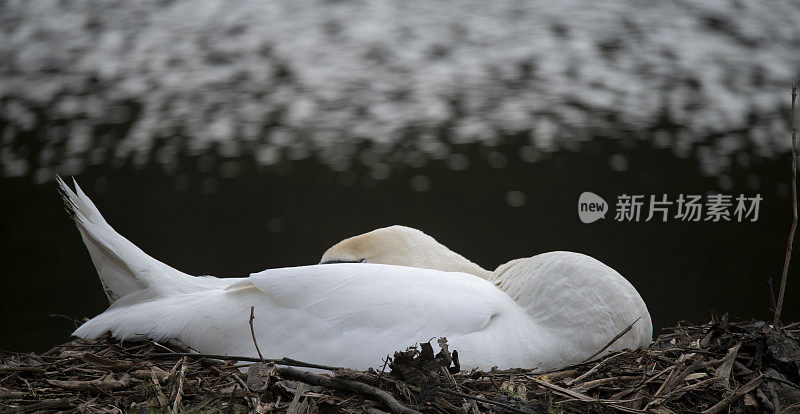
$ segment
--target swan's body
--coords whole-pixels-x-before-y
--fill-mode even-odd
[[[512,260],[500,266],[493,272],[484,269],[446,247],[419,230],[403,226],[390,226],[346,239],[333,246],[322,255],[321,263],[342,262],[362,262],[396,264],[437,270],[466,272],[491,282],[521,306],[538,328],[546,327],[553,333],[548,337],[547,346],[557,347],[567,343],[577,350],[574,358],[562,361],[564,365],[582,361],[604,347],[618,334],[632,324],[631,330],[614,342],[604,353],[646,347],[652,342],[652,321],[644,301],[634,287],[614,269],[587,255],[565,251],[546,252],[529,258]]]
[[[344,263],[273,269],[254,274],[247,278],[210,280],[206,288],[189,293],[174,294],[145,301],[123,304],[123,298],[106,311],[80,327],[74,334],[83,337],[97,337],[110,330],[117,338],[130,338],[144,335],[157,339],[175,337],[204,353],[256,356],[248,324],[250,305],[255,307],[254,328],[262,354],[272,357],[286,356],[306,361],[363,369],[380,366],[382,359],[399,349],[440,336],[446,336],[452,348],[459,351],[464,366],[488,369],[495,364],[505,368],[545,366],[550,361],[559,361],[575,352],[570,346],[558,350],[540,345],[541,339],[552,335],[547,329],[537,328],[511,299],[486,281],[468,274],[373,264],[350,264]]]
[[[255,308],[254,328],[262,353],[269,357],[289,357],[318,363],[362,369],[380,366],[381,360],[394,351],[439,336],[446,336],[451,347],[459,352],[463,368],[519,367],[545,370],[576,363],[595,353],[638,316],[646,317],[645,329],[636,328],[618,340],[608,351],[649,344],[652,329],[646,307],[629,283],[607,285],[605,274],[593,282],[594,260],[585,256],[575,264],[565,252],[536,256],[520,266],[510,265],[493,273],[456,272],[388,264],[354,263],[327,264],[266,270],[246,278],[226,279],[190,276],[153,259],[111,228],[88,197],[76,186],[75,193],[58,179],[112,305],[106,311],[80,326],[73,335],[92,339],[109,331],[120,340],[144,336],[159,339],[174,337],[204,353],[256,356],[248,322],[251,305]],[[623,307],[629,311],[620,316],[596,306],[610,297],[613,302],[604,308]],[[611,296],[595,293],[610,285]],[[556,274],[565,269],[573,274],[564,279]],[[397,264],[414,264],[412,255]],[[542,286],[521,282],[525,280],[541,281]],[[586,319],[575,323],[574,317]]]

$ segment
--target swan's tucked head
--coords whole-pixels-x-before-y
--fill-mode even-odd
[[[327,250],[323,255],[320,263],[361,262],[396,265],[447,271],[456,271],[470,273],[483,278],[488,278],[490,273],[439,243],[432,237],[419,230],[405,226],[396,225],[382,228],[343,240]]]

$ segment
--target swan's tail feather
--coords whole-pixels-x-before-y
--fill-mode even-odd
[[[190,284],[193,277],[179,271],[151,257],[114,230],[105,220],[95,205],[73,179],[75,192],[59,177],[55,177],[68,210],[73,218],[96,268],[102,284],[111,304],[123,297],[150,288],[180,288],[181,285]],[[148,297],[158,296],[152,293]]]

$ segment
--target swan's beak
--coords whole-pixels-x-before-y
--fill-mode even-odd
[[[319,265],[320,264],[326,264],[347,263],[365,263],[368,261],[365,259],[362,259],[358,260],[328,260],[320,261]]]

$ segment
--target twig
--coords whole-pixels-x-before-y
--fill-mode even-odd
[[[769,291],[769,297],[771,306],[771,310],[775,311],[777,305],[775,296],[774,289],[772,282],[772,278],[770,277],[767,281],[767,283]]]
[[[170,338],[164,341],[164,345],[167,345],[173,352],[178,351],[176,352],[193,353],[197,353],[197,351],[192,349],[188,346],[176,338]]]
[[[780,412],[780,414],[788,414],[797,411],[794,411],[800,409],[800,403],[796,403],[791,405],[790,405],[783,408]]]
[[[721,400],[716,404],[703,412],[703,414],[715,414],[721,412],[733,402],[740,398],[745,394],[751,391],[760,385],[763,381],[763,376],[759,374],[759,376],[750,381],[726,397]]]
[[[621,376],[615,376],[605,377],[589,381],[584,382],[571,389],[573,390],[587,392],[595,388],[608,383],[615,382],[621,382],[633,380],[636,380],[640,378],[637,374],[637,376],[628,375],[628,376],[623,375]]]
[[[238,383],[234,381],[234,385],[231,393],[228,400],[228,407],[233,407],[233,400],[239,385]],[[247,390],[245,389],[244,391],[246,392]]]
[[[157,401],[158,399],[161,408],[166,405],[168,401],[166,396],[163,393],[161,389],[161,385],[155,370],[151,370],[151,380],[155,386]],[[163,380],[166,381],[166,379]]]
[[[252,391],[250,389],[246,384],[238,375],[234,374],[229,374],[230,377],[234,379],[234,380],[242,389],[245,393],[246,394]]]
[[[565,382],[565,386],[570,386],[587,378],[591,375],[598,371],[599,368],[610,361],[623,354],[618,352],[617,354],[607,357],[595,365],[595,366],[585,373],[575,378]]]
[[[660,371],[648,379],[644,380],[640,385],[636,387],[635,391],[637,391],[656,379],[658,378],[665,373],[673,371],[675,369],[675,365],[671,366],[669,366],[661,371]]]
[[[491,376],[488,377],[492,385],[497,393],[502,393],[502,391],[496,384]]]
[[[32,404],[12,410],[12,412],[41,412],[61,410],[69,409],[74,407],[76,400],[73,396],[69,398],[49,399],[40,401],[36,403]]]
[[[46,382],[56,387],[64,389],[76,391],[80,390],[87,391],[111,391],[128,388],[131,383],[131,379],[128,374],[124,374],[120,380],[108,379],[105,380],[99,379],[87,381],[79,381],[71,380],[67,381],[46,379]]]
[[[727,352],[720,365],[715,369],[714,377],[725,390],[729,389],[729,385],[730,377],[733,365],[738,352],[742,345],[742,342],[738,342],[735,346],[731,347]]]
[[[450,372],[447,367],[443,366],[440,366],[441,370],[443,374],[446,378],[452,382],[454,389],[458,392],[462,391],[461,390],[457,382],[453,376]],[[462,398],[463,403],[467,403],[466,399]]]
[[[61,314],[49,314],[48,316],[52,317],[56,317],[65,319],[71,322],[75,328],[76,330],[79,325],[76,318],[74,318]]]
[[[633,325],[641,319],[641,316],[640,316],[623,330],[618,334],[609,342],[602,348],[584,360],[577,365],[580,365],[589,361],[590,361],[597,356],[607,349],[614,343],[624,335],[632,329]]]
[[[184,357],[181,360],[181,367],[178,373],[178,379],[176,387],[177,387],[176,393],[172,408],[172,413],[177,413],[179,408],[181,404],[182,399],[184,390],[183,390],[185,375],[187,367],[186,363],[188,358]]]
[[[339,378],[333,378],[302,371],[288,367],[276,367],[276,371],[282,378],[304,382],[309,384],[338,389],[343,389],[361,393],[379,400],[383,402],[390,408],[393,413],[410,414],[421,414],[417,411],[406,407],[400,404],[396,399],[386,392],[363,383]]]
[[[593,403],[597,403],[620,411],[636,413],[645,413],[646,411],[639,410],[619,405],[619,401],[612,402],[607,400],[597,399],[578,392],[567,389],[545,381],[540,380],[531,376],[525,375],[526,378],[545,388],[548,388],[557,393],[573,398],[582,402]]]
[[[151,341],[151,342],[153,345],[166,350],[170,352],[174,352],[173,350],[167,347],[156,341]]]
[[[297,387],[294,393],[294,396],[287,409],[286,414],[298,414],[307,410],[303,409],[302,411],[300,408],[300,401],[305,392],[307,391],[308,385],[304,383],[300,382]]]
[[[387,356],[385,360],[384,359],[384,363],[383,367],[378,375],[378,378],[380,378],[384,373],[390,359],[390,355],[387,354]]]
[[[42,373],[46,371],[40,367],[24,366],[0,366],[0,372],[21,372]]]
[[[525,377],[534,382],[540,386],[547,388],[562,394],[576,399],[585,402],[598,402],[601,401],[591,397],[578,392],[567,389],[545,381],[540,380],[536,378],[526,375]]]
[[[475,400],[476,401],[501,407],[509,411],[520,414],[532,414],[532,411],[522,410],[513,406],[496,401],[474,396],[469,394],[466,394],[445,388],[442,388],[438,391],[452,395],[467,399]]]
[[[129,354],[128,356],[134,358],[141,358],[145,359],[150,358],[158,359],[162,358],[165,359],[183,357],[203,359],[203,358],[233,361],[258,362],[272,363],[280,365],[301,367],[333,371],[344,369],[341,367],[322,365],[300,361],[288,358],[274,359],[266,359],[250,357],[221,355],[192,353],[154,353],[152,354]]]
[[[797,166],[797,148],[796,139],[795,110],[796,90],[795,81],[793,77],[792,84],[791,122],[792,126],[792,192],[793,218],[788,240],[787,245],[780,287],[777,304],[774,315],[773,326],[779,327],[780,321],[780,317],[782,309],[789,265],[791,257],[791,253],[793,245],[793,241],[797,225],[798,218],[796,172]]]
[[[250,313],[249,322],[251,333],[252,338],[257,352],[262,363],[263,361],[264,363],[264,359],[258,346],[256,338],[254,332],[253,322],[254,318],[254,306],[251,306]]]
[[[686,377],[698,369],[702,364],[702,355],[695,355],[685,367],[681,370],[674,370],[657,391],[653,396],[655,399],[648,404],[647,409],[650,406],[659,404],[658,397],[669,393],[677,387],[684,381]]]

